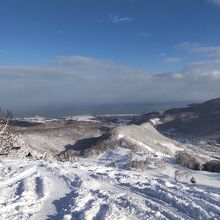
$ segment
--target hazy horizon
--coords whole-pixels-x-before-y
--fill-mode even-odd
[[[180,101],[178,102],[156,102],[134,103],[122,103],[100,104],[79,104],[59,105],[53,106],[49,105],[47,106],[43,106],[36,108],[29,109],[28,111],[22,108],[18,109],[11,110],[15,117],[26,117],[39,116],[51,118],[56,117],[60,117],[74,115],[90,115],[123,114],[140,114],[152,112],[157,111],[163,111],[168,109],[173,108],[183,107],[198,102],[190,101]]]

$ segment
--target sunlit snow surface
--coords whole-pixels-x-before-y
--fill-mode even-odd
[[[138,151],[132,153],[130,149],[119,147],[113,150],[109,149],[96,158],[85,159],[81,158],[75,162],[59,162],[49,157],[48,161],[22,159],[0,157],[0,220],[27,220],[31,219],[42,220],[46,219],[57,220],[65,219],[68,220],[97,220],[106,219],[113,220],[122,219],[127,220],[140,219],[182,219],[187,220],[196,219],[220,219],[220,174],[201,171],[189,171],[174,163],[174,155],[177,150],[184,150],[185,146],[163,136],[147,123],[140,126],[120,126],[115,129],[115,138],[119,141],[125,139],[131,143],[138,146]],[[156,155],[156,159],[162,160],[166,164],[165,168],[161,169],[150,165],[143,170],[138,170],[132,169],[129,163],[132,159],[141,161],[146,160],[151,155]],[[63,136],[56,137],[57,133],[54,133],[46,146],[50,150],[62,146]],[[96,119],[90,116],[76,116],[67,118],[73,120],[87,122],[96,122]],[[36,146],[45,146],[44,139],[36,133],[31,143],[36,143]],[[189,176],[175,179],[175,170],[187,172]],[[49,121],[40,117],[36,117],[28,121],[46,123]],[[211,160],[213,155],[205,151],[198,153],[204,156]],[[197,183],[194,185],[189,181],[192,176],[196,179]],[[169,149],[170,154],[166,154],[165,148]],[[151,121],[154,124],[159,123],[159,120]],[[19,144],[25,145],[21,138]]]
[[[123,163],[126,162],[127,153],[121,149],[117,149],[109,153],[104,154],[98,159],[82,159],[74,163],[66,162],[64,163],[52,161],[35,161],[18,159],[0,158],[0,219],[14,220],[19,219],[94,219],[107,219],[111,220],[116,219],[195,219],[219,219],[220,213],[220,175],[216,174],[199,171],[190,173],[197,179],[197,185],[192,185],[188,179],[181,179],[177,181],[174,178],[175,164],[170,163],[164,171],[150,169],[143,172],[132,170],[125,170],[117,168],[108,167],[109,162]]]

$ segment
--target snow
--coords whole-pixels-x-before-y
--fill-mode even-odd
[[[175,146],[173,143],[162,142],[161,144],[166,147],[174,154],[178,151],[183,151],[184,149],[180,147]]]
[[[161,120],[158,118],[154,118],[149,120],[153,126],[155,126],[161,124]]]
[[[13,118],[16,120],[26,121],[30,122],[43,123],[47,121],[48,121],[48,119],[44,117],[36,115],[37,116],[31,117],[17,118]]]
[[[54,121],[58,121],[60,119],[54,118],[47,118],[40,116],[37,115],[33,117],[16,118],[14,118],[15,120],[31,122],[42,123],[50,122]],[[86,122],[96,122],[96,120],[94,116],[88,115],[78,115],[74,116],[67,116],[63,118],[66,120],[70,120]]]
[[[119,140],[123,138],[125,136],[122,134],[118,134],[118,138]]]
[[[82,121],[87,122],[92,122],[90,121],[95,122],[97,121],[94,116],[88,115],[81,115],[77,116],[68,116],[64,118],[68,120]]]
[[[134,144],[136,144],[145,148],[152,152],[157,152],[158,154],[162,154],[175,155],[176,151],[180,150],[184,150],[184,145],[179,142],[170,139],[166,137],[161,134],[149,123],[144,123],[140,125],[141,126],[135,125],[119,126],[114,129],[114,133],[118,136],[115,137],[118,139],[124,139],[128,141],[130,141]]]
[[[175,180],[174,175],[174,171],[179,167],[169,162],[168,167],[165,171],[153,170],[147,170],[140,172],[133,170],[108,167],[107,165],[113,158],[115,162],[120,164],[127,160],[127,149],[119,148],[114,151],[105,153],[100,159],[82,159],[74,163],[66,162],[62,163],[53,161],[34,161],[24,159],[0,158],[0,219],[14,220],[19,219],[105,219],[198,219],[219,219],[220,211],[220,193],[219,174],[199,171],[192,171],[190,175],[193,175],[197,181],[197,185],[192,185],[189,180],[191,176],[183,180]]]
[[[150,152],[154,152],[154,150],[150,147],[149,146],[138,141],[130,137],[128,137],[128,139],[137,144],[145,148]]]
[[[28,219],[32,216],[36,219],[45,219],[48,214],[51,214],[56,210],[52,203],[54,201],[54,197],[58,198],[63,196],[67,193],[69,189],[66,184],[62,179],[56,178],[54,174],[48,171],[40,164],[32,161],[18,160],[14,160],[4,159],[4,162],[1,162],[2,166],[0,170],[1,175],[0,192],[0,206],[1,210],[0,215],[0,219],[5,219],[6,217],[10,219]],[[35,216],[32,215],[35,211]]]
[[[199,219],[219,219],[220,213],[220,174],[201,171],[191,171],[175,163],[174,155],[177,150],[184,150],[186,146],[163,136],[149,122],[139,126],[133,125],[116,127],[113,133],[112,140],[117,139],[113,143],[117,145],[117,141],[128,141],[133,146],[138,146],[134,149],[123,145],[114,146],[95,158],[80,158],[75,162],[60,162],[49,156],[46,153],[56,150],[56,146],[64,144],[61,139],[54,137],[46,142],[43,136],[35,136],[34,140],[36,147],[31,149],[32,156],[39,154],[39,158],[45,155],[45,160],[28,159],[24,158],[30,150],[30,146],[26,145],[26,141],[19,134],[14,141],[21,147],[12,157],[0,156],[0,219],[14,220],[45,219],[66,220],[75,219],[79,220],[120,219],[124,220],[131,219],[182,219],[186,220]],[[141,169],[131,166],[133,161],[140,162],[146,162],[145,166]],[[75,120],[94,120],[83,116]],[[212,159],[205,150],[200,154]],[[48,152],[37,149],[42,144]],[[190,181],[193,176],[197,182],[194,186]],[[40,118],[36,120],[45,120]]]

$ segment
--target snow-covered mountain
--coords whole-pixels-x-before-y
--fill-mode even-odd
[[[161,113],[156,112],[148,114],[143,115],[137,119],[136,119],[131,123],[140,124],[149,121],[153,119],[157,119],[157,128],[162,131],[170,131],[171,135],[175,134],[175,133],[190,139],[196,139],[205,141],[216,142],[217,145],[220,144],[220,98],[211,100],[198,104],[192,104],[186,107],[182,108],[176,108],[167,110]]]
[[[162,154],[175,155],[176,150],[183,150],[184,148],[183,144],[168,138],[159,133],[150,123],[146,123],[139,126],[137,125],[125,125],[116,127],[98,137],[91,138],[87,139],[82,139],[75,144],[70,146],[68,150],[80,151],[80,155],[84,155],[84,156],[93,154],[93,152],[99,154],[109,149],[114,149],[119,146],[135,151],[139,149],[139,148],[143,148],[150,152]]]
[[[69,117],[56,119],[47,119],[39,117],[32,118],[14,119],[11,123],[10,129],[14,131],[10,138],[10,147],[2,144],[0,148],[0,219],[12,220],[17,219],[89,219],[186,219],[219,219],[220,213],[220,169],[219,162],[220,154],[218,150],[213,151],[208,148],[202,148],[190,143],[183,143],[165,136],[154,127],[161,123],[165,123],[162,119],[168,117],[166,112],[161,118],[155,117],[148,118],[148,122],[137,124],[129,124],[133,117],[127,116],[100,116],[96,117],[86,116]],[[193,176],[196,184],[191,182]],[[9,134],[4,133],[4,139]],[[140,116],[135,116],[136,120]]]

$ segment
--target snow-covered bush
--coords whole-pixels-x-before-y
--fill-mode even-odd
[[[114,162],[111,163],[107,166],[114,168],[118,168],[117,164]]]
[[[58,160],[63,161],[63,162],[66,161],[74,162],[78,160],[77,159],[80,154],[80,152],[78,151],[76,151],[69,149],[67,150],[66,150],[62,152],[58,155]]]
[[[149,159],[150,158],[148,158],[144,160],[140,160],[134,159],[134,160],[132,159],[130,163],[130,166],[135,169],[141,170],[142,171],[146,168],[150,166],[151,162]]]
[[[193,170],[201,170],[202,167],[201,158],[191,152],[183,151],[177,151],[175,156],[176,160],[176,163]]]
[[[5,112],[0,109],[0,154],[5,155],[7,155],[9,152],[15,146],[13,145],[15,138],[16,140],[16,132],[11,128],[10,123],[10,119],[12,116],[12,114],[11,113],[7,111]]]
[[[220,161],[218,160],[210,160],[212,161],[207,161],[203,166],[203,170],[211,172],[216,172],[220,173]]]
[[[138,161],[137,158],[136,160],[132,160],[131,163],[131,167],[136,169],[140,169],[143,170],[145,165],[145,162],[141,160]]]
[[[87,149],[83,151],[81,156],[86,157],[86,158],[89,157],[95,157],[103,153],[105,150],[101,149],[93,148],[91,149]]]
[[[165,170],[166,168],[166,164],[163,160],[158,158],[154,158],[153,160],[155,167],[159,168],[161,170]]]
[[[191,173],[185,170],[176,170],[175,173],[175,177],[176,181],[178,178],[182,179],[186,179],[189,178],[190,174]]]
[[[139,160],[135,159],[131,161],[131,167],[142,171],[145,169],[150,167],[151,166],[152,166],[161,170],[164,170],[166,168],[166,164],[162,159],[158,158],[147,157],[145,160]]]

